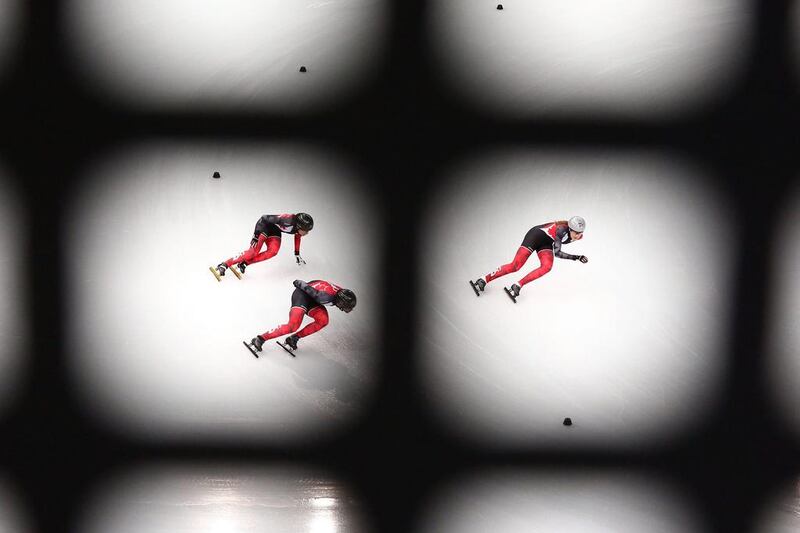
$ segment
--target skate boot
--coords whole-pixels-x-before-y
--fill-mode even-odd
[[[480,296],[480,293],[484,291],[487,283],[483,278],[479,278],[475,281],[469,281],[470,285],[477,296]]]
[[[293,350],[297,350],[297,342],[299,341],[299,337],[295,334],[290,336],[286,338],[284,342],[288,346]]]
[[[520,285],[514,284],[509,288],[504,287],[504,290],[514,303],[516,303],[516,300],[520,293],[521,289]]]
[[[251,344],[258,352],[262,352],[262,347],[265,341],[260,335],[258,335],[251,340]]]
[[[245,269],[247,265],[245,262],[239,262],[237,266],[240,273],[245,273]]]

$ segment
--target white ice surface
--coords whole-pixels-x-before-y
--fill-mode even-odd
[[[703,530],[697,516],[679,497],[674,490],[658,481],[633,474],[608,474],[586,471],[581,473],[542,471],[498,470],[485,471],[460,479],[441,490],[427,510],[417,533],[592,533],[698,533]]]
[[[431,49],[444,83],[481,107],[511,115],[575,115],[587,113],[628,118],[660,118],[687,111],[708,100],[726,93],[741,70],[751,45],[750,30],[752,3],[748,0],[573,0],[566,2],[547,0],[514,0],[491,2],[480,0],[432,0],[429,29]],[[497,2],[504,5],[504,11],[496,11]]]
[[[65,3],[65,25],[75,65],[88,76],[89,81],[117,99],[141,107],[175,107],[267,109],[280,112],[305,110],[335,101],[358,86],[369,76],[381,54],[387,34],[387,2],[383,0],[142,0],[70,0]],[[298,73],[300,65],[307,66],[308,73]]]
[[[90,172],[94,177],[75,193],[65,231],[69,271],[68,345],[75,389],[87,407],[113,425],[147,439],[202,438],[286,442],[326,436],[359,413],[372,391],[377,359],[382,297],[376,293],[379,219],[367,192],[357,185],[346,162],[309,147],[277,144],[249,145],[209,143],[183,144],[164,141],[122,150]],[[241,343],[288,320],[294,279],[325,279],[355,290],[359,304],[350,315],[329,307],[330,325],[302,341],[296,358],[291,358],[271,340],[256,360]],[[316,227],[300,244],[307,266],[295,265],[292,235],[285,235],[278,256],[250,267],[240,282],[230,272],[218,283],[207,268],[248,248],[256,220],[263,214],[293,213],[301,210],[313,215]],[[212,171],[219,170],[223,179],[211,179]]]
[[[757,521],[757,526],[754,531],[756,533],[795,533],[800,530],[800,480],[798,480],[778,497],[773,499],[763,511]]]
[[[793,192],[787,197],[776,228],[781,228],[781,238],[774,243],[774,255],[771,259],[773,267],[771,301],[772,305],[766,324],[768,331],[766,343],[768,353],[766,374],[768,381],[768,390],[773,391],[775,401],[794,431],[800,434],[800,364],[800,282],[800,202],[800,186],[796,186]]]
[[[418,350],[419,371],[434,413],[445,424],[464,437],[488,446],[635,446],[671,438],[703,416],[716,396],[726,364],[723,340],[728,326],[732,247],[729,215],[720,197],[704,187],[702,172],[670,153],[543,151],[508,149],[465,161],[444,175],[423,223],[427,230],[422,248],[421,327]],[[478,299],[467,283],[512,260],[526,232],[534,225],[574,215],[586,217],[585,238],[562,248],[567,253],[588,255],[588,264],[556,258],[552,272],[525,287],[516,305],[502,291],[540,265],[534,254],[520,271],[493,281]],[[566,429],[561,422],[571,416],[575,425]]]
[[[20,386],[26,365],[22,351],[29,331],[27,321],[28,305],[24,293],[27,282],[25,272],[19,270],[19,257],[25,252],[23,248],[26,231],[22,226],[24,222],[14,188],[10,186],[10,174],[0,169],[0,182],[3,186],[0,195],[0,249],[2,253],[0,261],[10,271],[14,271],[15,275],[7,275],[0,279],[0,414],[4,411]]]
[[[140,470],[131,471],[99,486],[81,520],[77,533],[247,533],[251,532],[288,533],[362,533],[366,532],[360,506],[346,487],[336,480],[299,468],[277,467],[250,467],[152,465]]]

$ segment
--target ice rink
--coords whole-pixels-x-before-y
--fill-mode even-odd
[[[161,465],[130,472],[103,485],[83,515],[76,533],[263,533],[364,533],[368,531],[358,500],[339,481],[299,468],[268,467],[182,466]]]
[[[3,276],[0,280],[0,413],[3,413],[16,392],[22,384],[23,374],[26,364],[22,351],[25,347],[25,342],[29,329],[27,318],[29,308],[25,298],[25,293],[28,280],[25,272],[17,269],[15,274]],[[4,192],[0,195],[0,249],[3,253],[1,261],[9,269],[14,269],[13,265],[19,264],[19,259],[25,252],[25,239],[27,235],[27,228],[23,227],[24,221],[18,198],[10,174],[0,166],[0,183]]]
[[[64,237],[68,254],[68,346],[74,387],[86,407],[114,426],[141,437],[157,439],[195,439],[288,443],[322,438],[343,427],[360,412],[371,395],[379,351],[382,296],[376,293],[380,219],[371,197],[345,161],[311,147],[286,144],[181,143],[164,141],[132,146],[113,155],[88,172],[91,177],[72,197]],[[271,340],[256,360],[241,343],[288,320],[294,279],[324,279],[355,290],[359,304],[349,315],[329,306],[330,325],[301,342],[296,359],[289,356]],[[278,256],[250,267],[240,282],[229,272],[219,283],[207,269],[247,248],[260,215],[300,212],[314,216],[314,230],[302,240],[301,253],[308,265],[296,266],[292,235],[284,236]],[[223,174],[220,180],[210,178],[215,169]]]
[[[547,0],[515,0],[488,2],[481,0],[436,0],[431,3],[429,29],[431,52],[443,82],[473,103],[489,111],[512,115],[599,115],[629,118],[663,118],[688,111],[713,98],[724,96],[738,76],[751,49],[752,5],[747,0],[572,0],[566,3]],[[504,11],[495,10],[497,3],[503,3]]]
[[[73,0],[65,4],[64,28],[74,65],[101,93],[135,106],[151,108],[246,109],[268,110],[279,113],[305,111],[336,101],[363,84],[379,64],[387,33],[387,0],[309,0],[298,2],[274,0],[127,0],[108,2],[101,0]],[[298,72],[300,65],[308,67],[305,75]]]
[[[490,531],[497,533],[611,533],[699,533],[705,530],[693,509],[679,497],[675,490],[653,479],[626,472],[612,474],[586,471],[579,473],[569,472],[504,470],[497,469],[482,471],[447,485],[436,497],[423,518],[418,533],[483,533]]]
[[[796,186],[792,193],[786,197],[777,221],[777,226],[784,229],[784,234],[774,248],[774,255],[771,259],[773,269],[770,313],[765,322],[768,333],[765,337],[769,357],[765,359],[767,367],[768,390],[774,391],[776,403],[795,431],[800,435],[800,412],[797,408],[800,403],[800,329],[798,325],[800,316],[800,253],[800,186]]]
[[[664,442],[703,417],[717,395],[727,363],[724,341],[729,325],[732,265],[735,244],[725,201],[704,185],[703,173],[671,152],[541,151],[508,148],[463,161],[443,174],[440,186],[428,202],[421,256],[419,371],[431,408],[441,423],[471,441],[491,446],[598,446],[625,447]],[[564,245],[563,252],[588,255],[588,264],[556,258],[551,273],[525,286],[516,305],[502,291],[540,265],[534,254],[520,271],[495,280],[478,299],[467,282],[511,261],[527,231],[535,225],[580,214],[587,222],[583,240]],[[573,427],[562,427],[565,416],[573,419]]]

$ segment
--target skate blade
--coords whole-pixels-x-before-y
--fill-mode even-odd
[[[234,274],[237,278],[237,279],[241,280],[242,279],[242,275],[238,270],[236,265],[231,265],[230,269]]]
[[[480,295],[479,289],[475,283],[471,280],[469,280],[470,285],[478,298]]]
[[[292,349],[288,346],[278,341],[276,341],[276,345],[277,344],[283,348],[287,353],[293,357],[296,357]]]
[[[209,267],[209,269],[214,276],[217,280],[219,282],[221,282],[221,278],[217,270],[213,267]]]
[[[516,298],[513,294],[513,292],[508,288],[504,287],[504,290],[514,303],[517,303]]]
[[[242,341],[243,345],[257,358],[259,358],[259,357],[257,353],[251,344],[246,343],[248,342]]]

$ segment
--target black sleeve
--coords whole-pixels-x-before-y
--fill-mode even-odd
[[[559,258],[563,259],[578,260],[581,256],[571,254],[561,251],[561,247],[562,243],[558,240],[554,240],[554,255]]]

